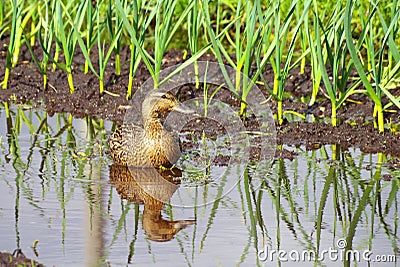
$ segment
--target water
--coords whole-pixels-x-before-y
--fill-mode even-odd
[[[306,267],[315,263],[300,258],[302,254],[319,253],[324,260],[316,261],[315,265],[334,266],[346,265],[342,260],[345,247],[361,257],[359,262],[352,261],[351,265],[369,265],[362,257],[371,253],[371,260],[399,261],[399,201],[400,171],[388,163],[392,158],[376,154],[365,154],[354,148],[344,151],[337,147],[336,160],[332,160],[334,146],[325,146],[316,151],[306,151],[302,148],[285,147],[300,154],[293,160],[275,160],[272,167],[255,171],[251,165],[239,181],[236,167],[213,166],[206,182],[183,182],[175,187],[145,184],[153,175],[142,171],[132,172],[116,168],[106,153],[106,141],[113,124],[92,119],[73,119],[69,128],[69,115],[59,114],[49,118],[44,111],[24,106],[11,106],[11,120],[7,120],[4,109],[0,109],[0,251],[11,252],[20,247],[25,255],[49,266],[219,266],[269,266],[299,264]],[[169,204],[164,205],[147,194],[162,187],[164,196],[171,197]],[[396,266],[393,262],[375,262],[370,266]],[[135,200],[145,201],[144,205],[131,202]],[[136,185],[142,176],[142,186]],[[149,189],[142,193],[143,184]],[[39,241],[34,250],[33,245],[35,240]],[[186,226],[179,231],[178,226]]]

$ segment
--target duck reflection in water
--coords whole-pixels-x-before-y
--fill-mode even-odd
[[[181,177],[181,170],[174,168],[161,171],[153,168],[140,168],[130,167],[114,164],[110,168],[110,178],[111,182],[115,187],[121,198],[125,199],[131,202],[144,205],[142,220],[142,225],[148,239],[161,242],[168,241],[172,239],[180,230],[196,222],[193,220],[183,220],[171,221],[163,219],[161,212],[165,203],[170,199],[179,186],[179,180],[175,178]]]

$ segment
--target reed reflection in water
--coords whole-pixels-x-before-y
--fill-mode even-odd
[[[242,180],[234,167],[211,166],[204,182],[192,181],[189,171],[157,174],[142,169],[134,170],[113,165],[106,151],[106,141],[113,126],[111,122],[89,118],[72,120],[67,114],[55,114],[52,118],[44,111],[13,105],[8,118],[0,106],[0,250],[11,252],[20,247],[25,255],[49,266],[97,266],[101,265],[122,266],[129,264],[143,266],[213,266],[217,265],[272,266],[290,264],[282,261],[265,262],[256,257],[261,249],[311,250],[316,253],[335,246],[338,239],[347,241],[345,249],[371,250],[374,254],[400,256],[399,221],[400,179],[399,160],[388,155],[363,153],[358,148],[341,148],[335,145],[324,145],[311,152],[304,147],[281,147],[297,154],[293,160],[276,159],[271,167],[256,168],[249,162]],[[349,264],[340,262],[312,262],[296,263],[303,266],[318,265],[336,266]],[[34,252],[31,246],[35,240],[39,241]],[[219,180],[215,179],[222,173],[227,173]],[[169,263],[172,256],[176,261]],[[358,265],[353,261],[348,265]],[[379,266],[376,262],[370,266]],[[393,266],[393,262],[385,265]]]

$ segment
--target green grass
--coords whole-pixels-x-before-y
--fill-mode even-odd
[[[310,106],[319,101],[318,95],[324,95],[332,104],[331,125],[336,126],[340,124],[336,114],[351,96],[365,94],[375,105],[374,114],[377,129],[381,132],[388,126],[383,114],[394,107],[400,108],[400,96],[393,93],[393,89],[400,87],[400,2],[384,0],[379,2],[358,0],[334,2],[314,0],[305,0],[290,4],[278,1],[220,0],[215,1],[195,0],[188,1],[176,0],[171,1],[153,0],[129,1],[123,0],[107,1],[62,1],[48,0],[40,2],[29,0],[10,0],[0,2],[0,38],[9,37],[2,89],[7,89],[9,75],[18,62],[20,48],[26,44],[31,51],[37,45],[43,51],[41,59],[32,57],[43,77],[43,88],[47,87],[47,72],[51,64],[67,73],[70,92],[74,92],[73,71],[92,72],[99,80],[101,94],[106,91],[104,81],[109,60],[114,57],[115,75],[121,75],[121,64],[129,63],[129,79],[126,95],[128,99],[132,96],[133,84],[139,64],[143,62],[153,79],[155,89],[162,83],[159,76],[166,51],[173,47],[190,51],[188,61],[194,64],[194,74],[197,88],[206,88],[200,85],[202,77],[198,77],[197,59],[206,52],[213,53],[219,63],[226,63],[236,70],[236,80],[227,85],[237,92],[242,101],[240,112],[245,117],[247,95],[252,87],[243,77],[249,77],[252,82],[264,85],[278,104],[275,112],[278,123],[282,123],[285,115],[294,111],[283,110],[286,83],[292,70],[298,68],[300,73],[304,73],[307,62],[311,66],[312,92],[306,98]],[[272,66],[274,74],[273,87],[269,88],[263,74],[267,66]],[[79,66],[74,60],[77,44],[82,49],[85,59],[84,66]],[[123,46],[130,46],[130,62],[121,62],[120,53]],[[96,44],[99,51],[99,61],[93,64],[90,51]],[[59,61],[60,54],[64,57],[64,62]]]

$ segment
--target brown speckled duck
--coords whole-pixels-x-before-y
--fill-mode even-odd
[[[109,139],[109,144],[111,155],[115,163],[126,166],[145,167],[153,166],[157,168],[161,167],[170,167],[178,160],[180,153],[179,139],[177,135],[165,129],[162,123],[163,116],[173,110],[178,112],[187,113],[192,113],[188,109],[178,106],[179,102],[171,93],[157,92],[151,92],[145,99],[142,104],[142,116],[144,124],[144,128],[131,124],[126,124],[120,125]]]

